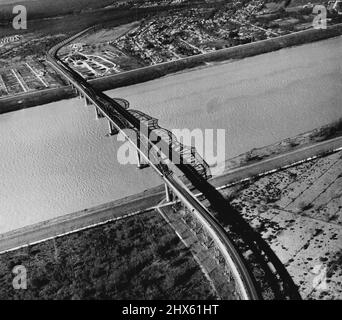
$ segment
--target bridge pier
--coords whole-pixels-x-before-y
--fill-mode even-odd
[[[85,102],[85,106],[87,106],[91,105],[91,103],[87,97],[86,96],[84,100]]]
[[[95,106],[96,115],[96,119],[104,118],[104,116],[99,108]]]
[[[149,164],[145,163],[144,162],[139,151],[137,151],[137,165],[138,169],[143,169],[149,167]],[[141,142],[139,133],[137,133],[137,147],[138,147],[140,151],[141,149]]]
[[[149,164],[143,162],[145,161],[142,160],[142,156],[141,158],[140,152],[137,151],[137,165],[138,169],[143,169],[149,167]]]
[[[117,130],[116,128],[112,122],[110,121],[108,121],[109,130],[109,134],[112,136],[113,135],[117,135],[119,132],[118,128]]]

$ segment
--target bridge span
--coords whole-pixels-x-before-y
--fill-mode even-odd
[[[239,241],[244,243],[244,247],[248,247],[247,251],[252,252],[270,283],[277,299],[301,299],[297,289],[285,268],[280,261],[262,238],[256,234],[223,197],[207,180],[211,177],[209,167],[193,148],[182,145],[177,140],[169,131],[160,127],[155,119],[137,110],[129,110],[129,106],[124,100],[114,99],[95,89],[83,78],[76,72],[58,58],[58,51],[64,46],[93,29],[93,26],[61,42],[50,49],[47,55],[47,59],[54,69],[64,77],[75,89],[80,97],[84,98],[86,105],[91,105],[95,108],[97,117],[107,119],[109,126],[109,133],[112,135],[120,133],[130,142],[137,152],[139,167],[151,166],[165,183],[167,201],[177,200],[200,225],[207,237],[216,247],[227,274],[227,281],[233,281],[241,299],[248,300],[263,299],[262,288],[256,280],[246,258],[238,248],[230,236],[214,216],[214,214],[224,219],[232,233],[239,236]],[[192,193],[190,189],[175,173],[177,171],[181,172],[193,188],[201,192],[210,205],[210,210]],[[132,138],[125,129],[132,129],[136,134],[136,139]],[[163,139],[150,139],[154,134]],[[173,161],[173,159],[181,159],[181,161]]]

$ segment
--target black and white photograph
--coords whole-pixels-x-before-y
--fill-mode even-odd
[[[113,313],[126,319],[205,316],[208,320],[219,314],[228,315],[233,300],[342,300],[342,0],[0,0],[0,301],[23,300],[110,300],[108,307],[116,305]]]

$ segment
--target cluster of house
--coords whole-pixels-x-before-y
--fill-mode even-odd
[[[221,44],[228,46],[224,41],[236,27],[231,28],[227,23],[234,18],[235,22],[239,24],[237,28],[238,32],[236,35],[240,40],[246,38],[246,41],[258,40],[265,37],[265,30],[248,24],[248,17],[253,10],[258,10],[263,3],[258,0],[254,0],[246,6],[242,5],[239,1],[232,2],[221,11],[212,15],[213,8],[191,9],[183,12],[171,13],[155,17],[143,23],[132,31],[113,42],[114,46],[139,58],[148,64],[154,64],[166,61],[170,61],[197,54],[213,51],[220,48]],[[241,7],[237,10],[229,10],[230,6]]]

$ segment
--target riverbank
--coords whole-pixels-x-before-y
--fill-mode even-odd
[[[279,50],[284,48],[301,45],[342,35],[342,24],[337,25],[330,26],[325,30],[321,29],[317,30],[313,29],[302,31],[279,37],[229,48],[172,61],[121,73],[88,81],[97,89],[103,91],[109,90],[141,83],[166,76],[171,74],[196,68],[202,68],[215,63],[221,63],[224,61],[237,60]],[[56,89],[43,91],[39,91],[9,98],[0,99],[0,114],[45,104],[65,99],[69,99],[76,96],[71,87],[66,86]]]
[[[225,173],[228,173],[235,169],[260,162],[261,160],[265,160],[285,153],[294,152],[303,148],[312,146],[320,142],[327,141],[342,136],[342,118],[332,123],[298,135],[294,137],[290,137],[272,145],[259,148],[255,148],[249,151],[231,159],[225,160]],[[322,151],[323,155],[324,151]]]
[[[208,53],[200,54],[170,62],[161,63],[156,65],[147,67],[93,80],[94,86],[104,91],[140,83],[156,79],[167,75],[200,67],[207,67],[220,62],[232,60],[238,60],[262,54],[279,50],[285,48],[301,45],[342,35],[342,24],[327,27],[326,31],[322,29],[317,30],[313,29],[298,32],[278,37],[219,50]]]
[[[31,225],[8,232],[0,234],[0,253],[12,250],[41,242],[51,238],[81,231],[90,228],[91,226],[104,224],[132,216],[140,214],[158,205],[162,200],[165,194],[164,186],[160,186],[150,189],[138,194],[83,210]]]

